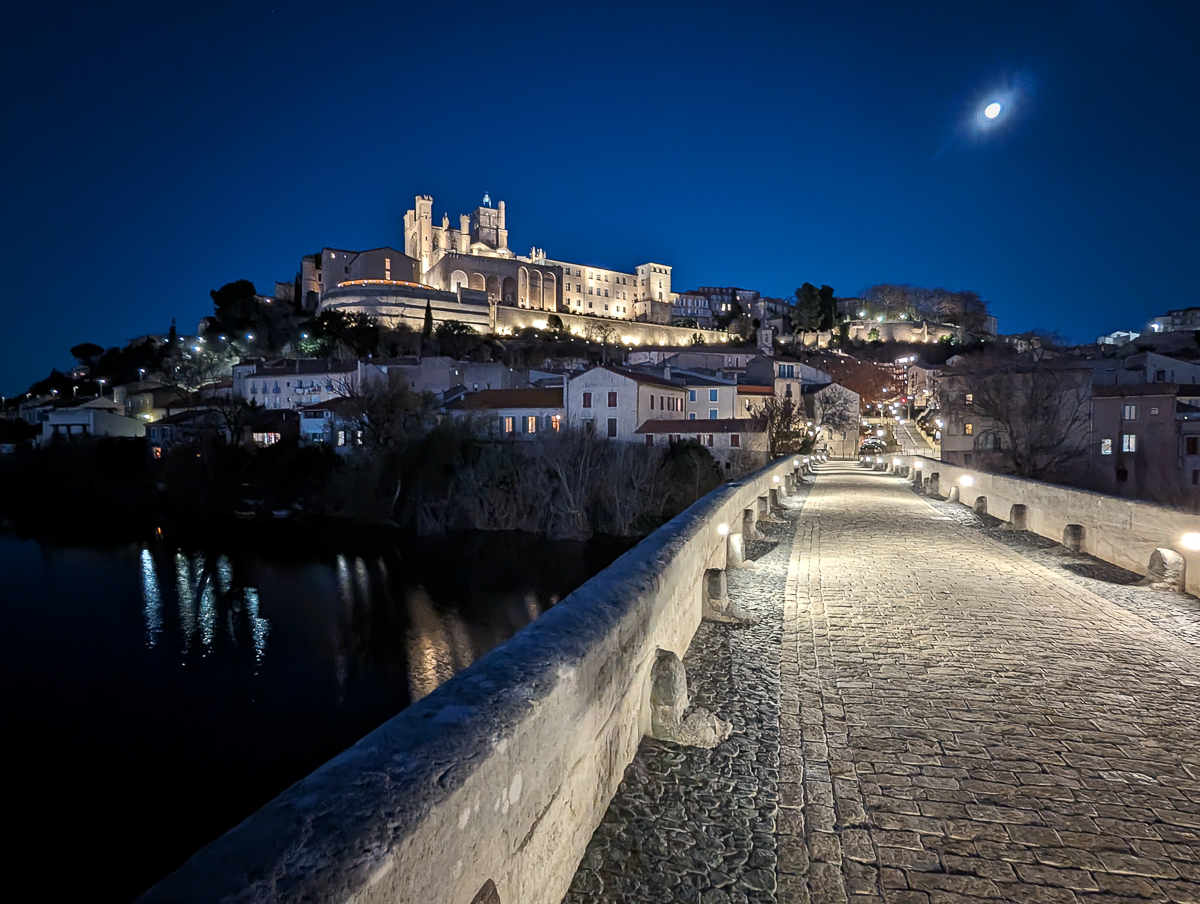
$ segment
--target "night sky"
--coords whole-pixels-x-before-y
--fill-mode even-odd
[[[184,333],[211,309],[208,290],[242,277],[264,290],[296,273],[301,255],[329,246],[355,249],[402,243],[401,218],[416,194],[433,194],[435,214],[469,212],[486,192],[507,202],[510,245],[523,254],[534,243],[555,257],[628,269],[651,259],[674,265],[675,289],[730,283],[784,296],[804,281],[829,284],[846,296],[882,280],[977,290],[991,302],[1003,332],[1051,328],[1078,342],[1118,328],[1137,328],[1168,308],[1198,304],[1194,273],[1200,228],[1200,57],[1195,47],[1200,15],[1191,3],[1075,2],[959,3],[491,4],[457,14],[463,3],[19,4],[7,9],[0,65],[5,89],[0,226],[7,263],[0,337],[0,393],[13,394],[54,366],[68,367],[74,343],[119,344],[138,334],[166,331],[173,315]],[[1006,100],[1006,109],[987,131],[976,128],[980,110],[993,99]]]

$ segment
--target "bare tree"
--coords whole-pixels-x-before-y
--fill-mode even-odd
[[[1090,442],[1091,424],[1091,368],[1071,362],[989,353],[960,361],[943,382],[943,404],[954,423],[971,423],[976,452],[981,459],[1010,472],[1034,479],[1052,479],[1065,475],[1070,468],[1086,458]]]
[[[788,454],[801,451],[801,444],[806,440],[805,433],[807,422],[805,410],[791,397],[770,396],[752,411],[755,418],[766,418],[771,455]]]
[[[814,426],[828,428],[834,432],[843,432],[849,428],[857,428],[860,421],[860,396],[836,382],[819,391],[813,397]]]
[[[427,428],[432,405],[428,395],[416,393],[400,382],[391,387],[379,381],[354,382],[343,380],[337,385],[338,394],[346,400],[346,418],[362,431],[363,445],[368,448],[385,450],[400,449]]]
[[[596,318],[594,322],[589,322],[585,331],[585,338],[601,344],[604,363],[609,363],[610,357],[610,347],[618,344],[620,336],[616,326],[603,320]]]

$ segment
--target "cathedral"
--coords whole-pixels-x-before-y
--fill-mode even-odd
[[[494,208],[488,195],[472,213],[460,215],[455,228],[445,213],[435,225],[432,196],[419,196],[405,215],[403,250],[388,247],[359,251],[327,248],[302,260],[299,289],[304,308],[317,313],[328,310],[370,314],[391,327],[403,323],[420,327],[427,304],[438,321],[456,319],[484,332],[497,325],[497,308],[504,307],[551,313],[585,315],[651,324],[670,324],[673,299],[670,265],[649,262],[627,272],[549,258],[543,250],[534,247],[528,255],[519,255],[509,248],[505,204],[501,200]]]
[[[494,208],[489,196],[470,214],[460,215],[458,228],[451,227],[448,215],[443,214],[440,225],[433,224],[431,196],[419,196],[404,218],[405,253],[415,260],[420,283],[450,292],[463,288],[485,292],[489,303],[550,312],[587,314],[618,319],[660,323],[669,323],[672,303],[671,266],[648,262],[626,272],[548,258],[543,250],[534,247],[527,256],[518,255],[509,248],[505,204],[502,200]]]

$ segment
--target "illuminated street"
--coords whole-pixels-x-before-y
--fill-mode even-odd
[[[789,566],[781,673],[781,809],[778,840],[780,901],[965,901],[980,898],[1033,901],[1140,899],[1194,901],[1200,893],[1200,734],[1196,688],[1200,683],[1194,636],[1200,612],[1194,599],[1083,579],[989,538],[962,516],[913,494],[903,479],[827,464],[805,503]],[[1137,607],[1153,597],[1152,621]]]
[[[1024,902],[1196,901],[1200,896],[1200,710],[1195,697],[1199,684],[1200,606],[1195,599],[1122,583],[1132,577],[1089,557],[1066,555],[1058,545],[978,519],[965,507],[918,497],[902,479],[844,464],[826,464],[805,497],[792,497],[781,520],[763,527],[778,546],[728,577],[731,597],[763,614],[763,624],[749,630],[705,623],[685,658],[694,700],[735,723],[734,736],[710,752],[646,739],[587,854],[568,902],[652,901],[955,904],[985,899]]]

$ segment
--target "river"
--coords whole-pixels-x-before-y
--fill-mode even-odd
[[[8,816],[19,837],[8,854],[12,863],[58,861],[62,867],[45,880],[52,894],[130,900],[287,787],[526,625],[630,546],[629,541],[550,542],[533,535],[478,533],[349,544],[311,543],[299,534],[266,543],[247,533],[196,548],[158,535],[140,543],[81,546],[0,534],[0,664],[10,777]]]

